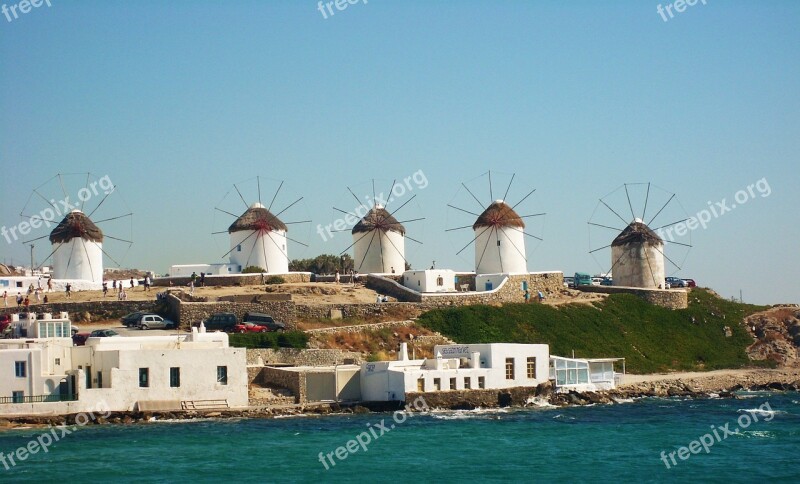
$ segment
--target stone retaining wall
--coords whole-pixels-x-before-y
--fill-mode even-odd
[[[407,392],[405,399],[406,403],[419,402],[414,404],[415,409],[419,404],[423,400],[428,408],[465,409],[517,406],[522,406],[529,404],[530,400],[537,397],[546,398],[552,393],[552,382],[547,382],[534,387],[517,387],[505,389],[481,389],[428,392]]]
[[[306,402],[306,379],[303,373],[295,371],[290,371],[278,368],[270,367],[263,367],[256,378],[256,382],[263,386],[273,385],[281,388],[285,388],[291,391],[295,398],[295,403]]]
[[[264,279],[262,279],[262,274],[237,274],[214,276],[216,275],[207,275],[205,281],[205,287],[224,286],[242,286],[263,285],[262,281],[276,276],[283,278],[286,283],[295,283],[310,282],[312,274],[307,272],[293,272],[284,274],[264,274]],[[175,287],[188,286],[191,279],[188,275],[187,277],[174,277],[156,278],[153,282],[154,286],[166,287],[171,286]],[[200,285],[199,274],[195,284]]]
[[[364,361],[363,357],[360,353],[335,349],[304,349],[282,348],[280,349],[247,349],[247,364],[252,365],[271,366],[275,365],[296,366],[330,366],[344,364],[359,364]]]
[[[180,325],[186,327],[208,318],[212,314],[223,312],[233,312],[240,321],[246,312],[259,312],[269,314],[277,321],[285,323],[287,328],[291,330],[296,329],[296,317],[295,304],[291,301],[271,301],[255,303],[244,303],[224,301],[218,302],[184,302],[173,295],[167,295],[168,310],[170,317]]]
[[[131,312],[140,311],[158,313],[163,313],[165,308],[157,301],[118,301],[109,297],[108,300],[81,302],[63,302],[31,305],[30,310],[39,313],[51,313],[68,312],[73,322],[86,322],[118,319]]]
[[[628,287],[612,286],[579,286],[579,290],[586,292],[610,294],[616,294],[623,293],[632,294],[643,299],[649,303],[670,309],[684,309],[688,307],[688,290],[682,289],[670,289],[666,290],[660,289],[649,289]]]

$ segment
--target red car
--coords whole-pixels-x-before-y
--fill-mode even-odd
[[[692,279],[683,279],[686,284],[686,286],[692,288],[696,287],[696,282]]]
[[[253,323],[239,323],[234,326],[234,331],[238,333],[246,333],[253,332],[264,333],[269,332],[269,328],[265,326]]]

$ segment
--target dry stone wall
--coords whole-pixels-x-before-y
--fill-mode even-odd
[[[649,289],[628,287],[610,286],[580,286],[579,289],[584,292],[612,294],[626,293],[635,295],[643,299],[652,304],[671,309],[684,309],[688,307],[688,291],[684,289]]]

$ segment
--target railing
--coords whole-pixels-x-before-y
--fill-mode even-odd
[[[0,404],[35,403],[47,403],[62,402],[77,401],[77,395],[63,395],[57,394],[55,395],[48,395],[12,397],[0,397]]]

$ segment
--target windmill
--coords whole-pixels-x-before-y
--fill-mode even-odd
[[[48,260],[52,260],[54,279],[87,281],[98,285],[103,282],[104,257],[119,267],[119,262],[109,253],[124,252],[121,261],[132,244],[132,214],[117,188],[107,175],[99,179],[91,173],[72,173],[68,174],[57,174],[33,190],[20,214],[31,227],[48,229],[55,225],[48,233],[22,242],[33,249],[35,241],[48,237],[52,251],[38,264],[40,269]]]
[[[228,234],[230,249],[222,257],[230,256],[231,273],[240,273],[249,266],[262,269],[265,273],[278,274],[285,274],[289,272],[288,240],[294,242],[304,247],[308,245],[288,235],[290,225],[311,223],[311,220],[298,220],[285,222],[278,218],[302,201],[302,196],[285,206],[275,204],[285,183],[258,177],[235,183],[215,209],[218,212],[234,217],[234,221],[224,230],[214,232],[213,234]],[[262,182],[277,186],[268,206],[262,203]],[[245,211],[237,215],[231,205],[238,205],[239,199],[245,205]],[[273,213],[273,207],[284,206],[279,210]],[[238,200],[232,193],[238,194]],[[250,197],[248,202],[244,194]]]
[[[405,253],[405,239],[421,244],[422,242],[407,235],[404,224],[424,220],[424,217],[416,217],[400,221],[394,216],[416,198],[416,193],[399,206],[390,212],[388,208],[396,193],[397,180],[393,180],[388,197],[383,194],[375,195],[375,179],[372,179],[372,199],[366,196],[366,204],[347,186],[348,191],[357,202],[356,208],[351,211],[333,207],[336,211],[346,215],[346,220],[357,221],[351,229],[336,230],[342,232],[347,230],[351,232],[353,242],[339,254],[342,255],[352,248],[354,249],[354,270],[360,273],[403,273],[408,263]]]
[[[655,289],[664,287],[666,271],[665,260],[669,262],[676,270],[680,270],[691,245],[690,231],[675,230],[676,226],[689,219],[674,194],[649,183],[626,183],[599,200],[590,220],[590,255],[611,247],[611,261],[607,271],[613,278],[613,285],[618,286]],[[665,254],[665,244],[672,244],[685,254],[679,263]],[[617,234],[610,244],[592,249],[593,239],[607,241],[609,230]],[[648,205],[653,208],[653,201],[658,208],[648,220]],[[668,223],[651,228],[658,220],[673,220]],[[621,214],[630,211],[630,219]],[[592,230],[601,232],[593,237]]]
[[[516,274],[527,273],[528,258],[526,248],[526,236],[542,242],[541,232],[545,213],[526,213],[520,216],[518,210],[524,202],[529,201],[536,189],[530,190],[513,205],[507,201],[516,175],[512,174],[501,199],[494,198],[493,173],[490,171],[466,183],[462,182],[458,193],[448,207],[462,217],[466,214],[476,217],[471,224],[446,229],[446,232],[455,232],[472,228],[474,237],[455,254],[459,255],[474,243],[474,264],[476,274]],[[478,204],[479,210],[471,210],[464,208],[465,204],[474,202]],[[474,192],[489,194],[488,202],[481,200]],[[499,173],[494,173],[496,184]],[[531,224],[532,220],[540,223]],[[464,200],[456,202],[459,197]],[[499,174],[502,178],[508,175]]]

